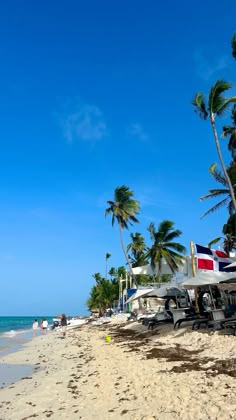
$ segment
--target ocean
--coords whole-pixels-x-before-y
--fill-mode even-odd
[[[4,317],[0,316],[0,389],[14,383],[22,378],[22,377],[31,375],[33,370],[33,366],[24,364],[25,365],[20,365],[8,364],[4,363],[4,356],[10,353],[15,352],[19,350],[29,341],[33,338],[32,324],[35,319],[38,319],[39,323],[43,317],[29,316],[24,316],[22,317],[18,316]],[[48,320],[49,326],[53,323],[53,316],[43,316]],[[40,335],[40,330],[35,334]]]
[[[17,316],[5,317],[0,316],[0,358],[7,354],[11,352],[19,350],[27,341],[31,340],[33,335],[32,330],[32,326],[34,319],[38,319],[39,323],[43,317],[48,320],[49,326],[53,324],[53,316],[45,316],[41,317],[33,316],[22,316],[24,317]],[[37,332],[40,334],[40,331]]]

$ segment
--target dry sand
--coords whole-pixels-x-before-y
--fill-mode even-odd
[[[23,350],[10,354],[0,361],[2,363],[34,364],[34,371],[32,375],[24,378],[12,385],[0,390],[0,420],[55,419],[96,419],[171,420],[175,419],[188,420],[212,419],[219,420],[236,419],[236,337],[223,335],[217,332],[210,334],[203,331],[192,332],[190,327],[174,331],[172,326],[159,326],[155,331],[147,331],[147,328],[136,322],[116,325],[121,318],[117,318],[108,324],[99,326],[87,325],[68,332],[63,340],[58,332],[52,332],[46,336],[37,337],[27,344]],[[109,333],[113,338],[111,345],[105,342],[105,337]]]

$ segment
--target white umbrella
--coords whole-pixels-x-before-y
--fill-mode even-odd
[[[173,296],[179,295],[181,294],[181,290],[176,287],[176,285],[168,285],[166,286],[161,286],[163,287],[153,289],[148,295],[149,296],[155,296],[161,298],[168,295],[171,296],[171,292]],[[183,292],[182,293],[183,295]]]
[[[208,271],[206,272],[201,272],[196,275],[196,276],[189,279],[185,281],[181,284],[182,287],[188,289],[199,287],[207,285],[213,285],[218,284],[221,282],[231,281],[236,281],[236,273],[216,272],[212,271]]]
[[[125,302],[126,304],[130,303],[135,300],[145,296],[153,290],[153,288],[148,288],[144,289],[137,289],[137,291]]]

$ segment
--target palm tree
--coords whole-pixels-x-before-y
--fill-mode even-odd
[[[106,253],[105,259],[106,261],[106,280],[107,278],[107,262],[110,257],[111,257],[111,254],[110,253]]]
[[[232,126],[223,126],[223,133],[220,137],[225,138],[229,137],[229,139],[228,148],[232,155],[233,159],[235,158],[236,152],[236,105],[234,105],[232,109],[231,114]]]
[[[232,102],[236,102],[236,97],[225,98],[221,95],[233,85],[223,80],[218,80],[212,87],[209,94],[208,101],[205,100],[204,94],[200,93],[196,94],[192,102],[195,107],[196,112],[205,120],[209,118],[213,131],[217,152],[219,157],[223,172],[229,188],[232,201],[233,207],[236,213],[236,199],[234,194],[234,190],[225,165],[223,159],[221,151],[220,146],[218,135],[216,128],[215,121],[216,116],[221,116],[225,113],[229,106]]]
[[[235,32],[232,38],[231,44],[232,48],[232,54],[235,59],[236,59],[236,32]]]
[[[114,301],[118,300],[119,296],[119,286],[118,281],[110,281],[102,277],[99,273],[95,273],[93,276],[96,282],[96,285],[92,287],[91,292],[90,290],[90,295],[87,301],[87,305],[90,310],[98,310],[100,315],[108,308],[111,307]]]
[[[112,214],[112,227],[116,220],[119,226],[120,240],[122,249],[134,280],[136,279],[132,273],[132,267],[127,254],[124,244],[122,235],[123,229],[128,229],[129,224],[138,223],[136,216],[139,212],[140,208],[139,202],[133,199],[134,193],[127,186],[123,185],[116,188],[114,192],[114,201],[108,200],[107,202],[109,206],[105,212],[105,216]]]
[[[135,234],[131,233],[130,236],[132,241],[127,247],[127,252],[131,250],[131,255],[130,259],[132,260],[132,266],[134,267],[138,267],[144,265],[146,261],[145,251],[147,250],[147,246],[146,246],[144,237],[142,237],[141,233],[137,232]]]
[[[183,255],[186,251],[185,247],[177,242],[174,242],[175,239],[179,237],[182,233],[179,229],[174,229],[174,222],[167,220],[163,220],[159,225],[157,231],[153,222],[149,224],[148,230],[150,233],[151,240],[153,241],[153,245],[149,249],[146,254],[149,259],[150,257],[150,262],[153,269],[157,266],[159,280],[160,282],[161,272],[163,260],[165,260],[173,274],[178,270],[179,265],[183,264]]]
[[[215,181],[224,186],[220,189],[213,189],[209,190],[209,193],[205,195],[200,198],[201,201],[210,198],[214,198],[223,197],[223,199],[215,205],[210,208],[207,212],[205,212],[201,218],[205,217],[205,216],[214,212],[223,206],[227,206],[230,216],[234,213],[232,198],[230,192],[227,181],[221,171],[217,169],[216,164],[212,164],[209,170]],[[236,193],[236,163],[232,162],[230,166],[226,169],[229,177],[231,181],[234,186],[234,190]]]

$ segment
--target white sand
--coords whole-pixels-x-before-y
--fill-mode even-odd
[[[128,419],[137,420],[146,419],[171,420],[175,419],[190,420],[207,419],[224,420],[236,418],[236,378],[216,371],[216,360],[224,360],[223,367],[229,372],[236,369],[234,358],[236,359],[236,337],[228,337],[215,333],[193,332],[187,327],[174,332],[172,326],[161,327],[151,335],[144,326],[135,322],[125,326],[124,330],[144,331],[149,341],[121,337],[110,344],[105,343],[105,336],[113,330],[115,321],[109,324],[98,326],[86,325],[77,330],[69,331],[65,340],[61,339],[59,333],[53,332],[45,336],[34,338],[23,350],[4,357],[4,363],[34,364],[36,369],[31,377],[19,381],[12,386],[0,390],[0,420],[25,420],[35,418],[41,420],[50,418],[55,419]],[[168,355],[173,358],[179,350],[197,351],[193,354],[183,353],[185,360],[168,361]],[[148,351],[154,348],[159,351],[158,358],[147,358]],[[171,371],[173,367],[182,368],[183,364],[188,366],[186,372]],[[136,346],[136,352],[130,345]]]

